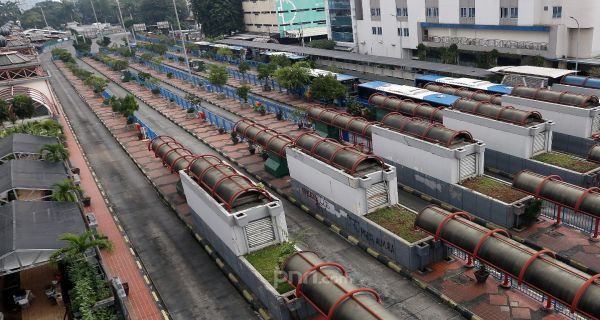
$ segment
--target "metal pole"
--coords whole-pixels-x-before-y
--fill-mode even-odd
[[[577,40],[576,49],[575,66],[575,71],[579,71],[578,68],[579,51],[580,33],[580,25],[577,19],[572,16],[570,18],[574,20],[576,22],[578,30],[577,33]]]
[[[91,5],[95,19],[96,23],[98,23],[99,22],[97,16],[93,2],[93,0],[90,0]]]
[[[123,29],[126,33],[125,39],[126,37],[127,46],[130,53],[131,51],[131,49],[129,39],[129,35],[127,30],[125,27],[121,9],[119,0],[116,0],[117,5],[118,7],[119,15]]]
[[[47,28],[49,28],[49,26],[46,19],[43,9],[42,5],[41,7],[40,5],[40,9],[45,23]]]
[[[187,52],[185,45],[185,41],[180,22],[178,14],[175,0],[172,0],[173,4],[180,34],[181,38],[181,41],[184,53],[186,67],[188,72],[189,77],[189,81],[191,82],[193,87],[191,67],[190,69],[189,62]]]

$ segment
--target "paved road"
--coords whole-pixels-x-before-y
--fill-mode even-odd
[[[245,301],[228,281],[177,217],[159,198],[152,187],[130,159],[74,91],[69,86],[67,82],[51,63],[45,62],[44,66],[52,75],[51,82],[92,165],[112,202],[129,237],[141,258],[166,305],[169,312],[174,319],[247,319],[258,318]]]
[[[354,282],[361,286],[373,288],[381,295],[386,306],[401,319],[459,319],[461,316],[434,296],[420,289],[409,280],[392,271],[358,248],[336,235],[323,225],[286,200],[282,200],[285,210],[288,227],[292,239],[297,240],[304,246],[319,253],[326,260],[338,262],[345,266]],[[221,158],[219,154],[208,147],[150,107],[138,100],[140,107],[135,114],[158,134],[176,137],[178,141],[197,154],[211,154]],[[110,90],[118,96],[123,96],[128,93],[116,85],[111,83]]]

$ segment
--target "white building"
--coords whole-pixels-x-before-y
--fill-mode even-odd
[[[459,49],[473,51],[488,51],[495,49],[502,53],[508,53],[523,56],[540,56],[550,59],[559,59],[567,57],[589,58],[600,54],[600,31],[594,29],[600,28],[600,1],[596,0],[398,0],[326,0],[326,6],[329,37],[340,44],[352,47],[356,52],[375,55],[410,58],[420,42],[430,47],[446,47],[453,43],[457,44]],[[579,54],[577,52],[577,23],[572,17],[578,20],[580,28]]]
[[[324,0],[242,0],[242,7],[244,14],[244,21],[247,32],[276,35],[282,38],[297,38],[304,37],[323,36],[327,34],[327,27],[325,19]]]

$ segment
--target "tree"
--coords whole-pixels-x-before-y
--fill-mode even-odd
[[[128,68],[128,61],[124,60],[114,60],[112,66],[111,65],[111,70],[116,71],[120,71],[124,70]]]
[[[332,50],[335,48],[336,42],[332,40],[326,39],[321,39],[319,40],[314,40],[309,42],[308,45],[310,47],[324,49]]]
[[[85,36],[81,37],[75,31],[74,33],[78,40],[78,41],[72,44],[76,51],[86,54],[90,53],[91,50],[92,40],[86,37]],[[72,32],[74,31],[73,29]]]
[[[250,90],[250,88],[246,85],[242,85],[236,89],[236,94],[245,102],[243,103],[247,103],[248,98],[248,94]]]
[[[272,55],[270,58],[270,63],[272,63],[281,68],[282,67],[286,67],[291,65],[291,62],[289,58],[288,58],[284,55]]]
[[[347,93],[347,88],[337,80],[335,76],[331,75],[325,75],[314,78],[310,86],[310,91],[314,99],[322,101],[326,103],[332,103],[336,99],[342,99],[346,97]]]
[[[159,21],[168,21],[176,24],[174,11],[172,1],[141,0],[139,3],[138,9],[134,16],[141,17],[143,23],[150,24],[155,24]],[[184,0],[176,0],[176,4],[179,16],[182,21],[189,16],[188,7]]]
[[[114,112],[121,112],[121,100],[115,96],[111,96],[109,102],[111,106],[111,110]]]
[[[24,119],[28,119],[32,117],[35,111],[35,107],[33,99],[29,96],[25,95],[16,95],[13,97],[12,104],[13,108],[12,109],[15,116],[23,121]]]
[[[225,67],[216,65],[212,65],[210,69],[209,74],[209,82],[214,85],[221,89],[223,85],[227,84],[228,74]]]
[[[269,90],[270,89],[270,85],[268,83],[271,78],[277,69],[277,65],[273,64],[274,63],[270,63],[268,64],[259,64],[257,68],[258,75],[258,79],[266,81],[265,82],[265,89]]]
[[[139,109],[139,106],[135,99],[133,95],[128,94],[127,96],[121,99],[120,100],[120,111],[123,115],[123,116],[127,118],[131,117],[134,113],[136,111]]]
[[[69,179],[67,179],[62,182],[55,183],[53,187],[54,187],[52,198],[53,201],[76,202],[77,200],[76,192],[83,192],[79,186],[75,185],[73,181]]]
[[[89,229],[78,235],[77,234],[69,233],[62,234],[59,238],[60,240],[69,242],[67,246],[57,250],[51,255],[50,260],[55,263],[59,261],[72,261],[84,257],[86,251],[92,248],[97,247],[101,249],[105,249],[110,252],[112,249],[112,242],[106,238],[100,237],[94,229]]]
[[[309,70],[302,65],[294,65],[278,69],[274,74],[274,76],[279,84],[280,85],[292,92],[298,92],[308,84],[310,83],[310,79]]]
[[[84,84],[93,88],[94,93],[98,94],[105,90],[106,86],[108,85],[108,81],[107,80],[94,75],[91,75],[84,80]]]
[[[110,37],[104,36],[103,38],[96,41],[97,44],[102,47],[107,47],[109,46],[111,42]]]
[[[0,127],[3,127],[4,122],[10,120],[10,112],[8,104],[5,100],[1,99],[0,100]]]
[[[224,47],[220,48],[219,48],[216,53],[217,55],[227,57],[229,58],[233,56],[233,52],[231,49]]]
[[[46,23],[41,13],[42,8],[49,26],[59,29],[61,25],[66,23],[66,22],[75,20],[75,15],[70,1],[61,2],[49,1],[35,3],[35,6],[30,9],[25,11],[20,17],[21,24],[25,28],[32,28],[36,27],[41,28],[46,26]]]
[[[244,17],[242,6],[242,0],[192,0],[192,10],[199,23],[201,23],[205,34],[210,37],[214,37],[222,35],[228,35],[234,32],[245,30]]]
[[[0,25],[3,25],[9,21],[18,21],[21,15],[21,12],[16,1],[9,1],[7,2],[0,2]]]
[[[40,153],[45,161],[54,162],[59,162],[64,160],[69,157],[69,151],[64,145],[60,144],[45,144],[40,148]]]
[[[427,56],[427,47],[423,44],[422,43],[417,46],[417,55],[419,59],[423,61],[426,60]]]
[[[458,63],[457,58],[458,60],[458,48],[456,44],[451,44],[442,54],[442,62],[448,64],[456,64]]]
[[[242,78],[245,79],[246,72],[247,73],[250,69],[250,65],[245,61],[241,61],[239,65],[238,66],[238,71],[242,74]]]

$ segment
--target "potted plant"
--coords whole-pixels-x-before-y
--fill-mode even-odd
[[[195,118],[195,114],[196,110],[193,108],[188,108],[186,114],[186,118],[190,119]]]
[[[171,108],[175,107],[175,99],[173,98],[169,98],[169,107]]]
[[[133,118],[134,117],[127,117],[126,120],[126,127],[130,130],[134,130],[135,128],[135,122]]]
[[[91,198],[88,196],[84,196],[82,199],[82,203],[84,207],[89,207],[91,204]]]
[[[248,149],[249,153],[252,155],[254,155],[256,151],[256,147],[253,144],[249,142]]]
[[[158,95],[160,93],[160,89],[158,87],[154,87],[156,88],[151,89],[151,93],[155,95]]]
[[[221,128],[221,126],[218,130],[219,134],[223,134],[225,132],[224,128]]]
[[[179,62],[179,64],[183,64],[183,63],[185,60],[185,58],[183,57],[179,57],[177,58]]]
[[[167,78],[172,79],[173,75],[173,73],[169,72],[166,74]]]
[[[242,85],[236,89],[236,93],[238,96],[238,97],[242,99],[241,106],[243,108],[248,105],[247,104],[248,96],[250,89],[248,86],[244,85]]]
[[[480,265],[476,271],[474,273],[477,283],[485,283],[490,274],[485,265],[486,264],[480,264]]]
[[[143,140],[144,138],[144,136],[142,132],[139,132],[137,136],[138,136],[138,140]]]
[[[279,107],[277,112],[276,115],[276,119],[280,121],[283,119],[283,112],[281,108],[282,107]]]
[[[234,145],[238,143],[239,141],[238,135],[236,131],[232,131],[230,135],[231,135],[231,140]]]
[[[304,118],[305,114],[304,110],[299,109],[295,109],[292,114],[297,124],[299,129],[302,129],[304,126]]]

